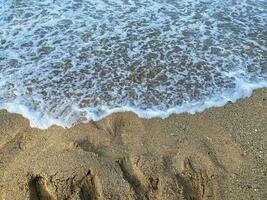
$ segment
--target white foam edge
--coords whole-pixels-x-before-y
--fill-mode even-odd
[[[253,90],[262,88],[267,87],[267,81],[263,81],[256,83],[250,83],[244,82],[239,80],[237,87],[234,91],[226,91],[222,94],[204,99],[201,101],[192,102],[188,103],[168,109],[166,111],[155,109],[148,109],[144,110],[133,107],[128,106],[124,106],[117,108],[109,108],[104,106],[96,108],[92,108],[80,109],[73,107],[74,111],[68,115],[71,116],[75,111],[80,112],[87,112],[86,120],[81,123],[86,123],[92,120],[97,121],[102,119],[113,113],[124,112],[131,112],[136,113],[138,117],[147,119],[156,118],[166,118],[173,114],[177,114],[186,113],[194,114],[198,112],[201,112],[208,108],[215,107],[223,107],[226,103],[231,102],[235,103],[239,99],[248,97],[252,95]],[[27,118],[30,122],[30,126],[33,128],[46,129],[54,125],[60,126],[64,128],[72,128],[74,122],[69,121],[68,117],[63,118],[65,119],[54,119],[47,115],[32,109],[22,104],[18,100],[14,100],[13,102],[0,102],[0,109],[4,109],[11,113],[15,113],[20,114],[25,118]],[[103,111],[100,115],[96,114],[99,110]]]

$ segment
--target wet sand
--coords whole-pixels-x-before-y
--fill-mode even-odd
[[[65,199],[77,200],[102,199],[141,199],[159,200],[194,199],[200,200],[209,199],[265,199],[267,194],[266,190],[267,178],[266,152],[267,130],[267,89],[260,89],[253,93],[252,97],[240,100],[236,103],[229,103],[225,106],[220,108],[212,108],[194,115],[187,114],[173,115],[166,119],[141,119],[132,113],[120,113],[114,114],[100,121],[81,124],[69,129],[54,126],[46,130],[30,128],[28,120],[16,114],[11,114],[4,110],[0,110],[0,199],[6,200]]]

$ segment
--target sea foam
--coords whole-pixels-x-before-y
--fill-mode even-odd
[[[86,0],[82,1],[68,0],[50,0],[38,1],[34,0],[8,1],[0,0],[0,108],[23,115],[30,120],[31,126],[41,128],[47,128],[53,125],[70,127],[78,123],[101,119],[115,112],[131,111],[144,118],[160,117],[164,118],[174,113],[195,113],[214,106],[222,106],[229,101],[235,102],[239,98],[250,96],[253,90],[267,86],[267,69],[266,50],[267,4],[261,0],[245,0],[241,1],[227,0],[182,0],[178,2],[166,0]]]

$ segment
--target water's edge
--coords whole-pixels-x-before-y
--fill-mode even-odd
[[[263,88],[267,88],[267,82],[262,82],[255,84],[247,84],[239,87],[239,89],[232,93],[225,93],[219,96],[215,96],[205,100],[188,104],[184,104],[164,111],[158,110],[141,110],[137,108],[129,107],[123,107],[111,109],[105,108],[100,108],[104,111],[100,115],[96,113],[91,112],[87,114],[86,119],[81,121],[70,124],[68,123],[68,119],[56,119],[50,118],[47,114],[43,114],[24,105],[18,102],[0,103],[0,109],[5,110],[11,113],[19,114],[28,119],[32,128],[47,129],[54,125],[60,126],[64,128],[70,128],[77,124],[82,123],[86,123],[92,120],[94,121],[98,121],[114,113],[123,112],[131,112],[135,113],[138,117],[147,119],[156,118],[160,118],[164,119],[168,117],[173,114],[179,114],[186,113],[193,114],[201,112],[209,108],[216,107],[222,107],[230,102],[234,103],[241,99],[246,98],[251,96],[254,91]],[[94,110],[91,108],[92,111]]]

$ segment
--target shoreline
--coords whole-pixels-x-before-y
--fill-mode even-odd
[[[64,199],[184,199],[264,199],[265,191],[264,178],[266,178],[266,146],[265,142],[267,138],[267,88],[254,90],[252,96],[244,99],[240,99],[235,103],[228,103],[222,107],[213,107],[193,115],[184,113],[180,114],[173,114],[165,119],[156,118],[148,119],[143,119],[130,112],[112,114],[99,121],[80,124],[68,129],[56,126],[43,130],[30,127],[28,120],[17,114],[12,114],[0,109],[0,199]]]
[[[0,106],[0,110],[6,110],[10,113],[18,114],[29,120],[31,128],[37,128],[42,130],[47,129],[52,126],[58,126],[69,129],[76,125],[80,123],[90,123],[90,121],[100,121],[111,115],[118,113],[126,113],[130,112],[135,114],[140,118],[144,119],[148,119],[159,118],[164,120],[172,115],[189,114],[194,114],[203,112],[208,109],[215,108],[223,107],[229,103],[235,103],[242,99],[249,98],[253,93],[255,91],[262,89],[267,88],[267,82],[263,81],[258,83],[245,83],[241,81],[238,85],[238,89],[233,92],[226,92],[218,96],[215,95],[204,99],[200,101],[191,102],[187,103],[165,110],[165,111],[157,109],[148,109],[144,110],[129,106],[125,106],[116,108],[100,107],[102,108],[91,108],[81,109],[74,106],[73,110],[66,116],[64,120],[60,119],[54,119],[46,114],[41,114],[39,111],[33,110],[19,103],[15,100],[14,102],[6,103],[2,103]],[[84,113],[82,117],[80,113]]]

